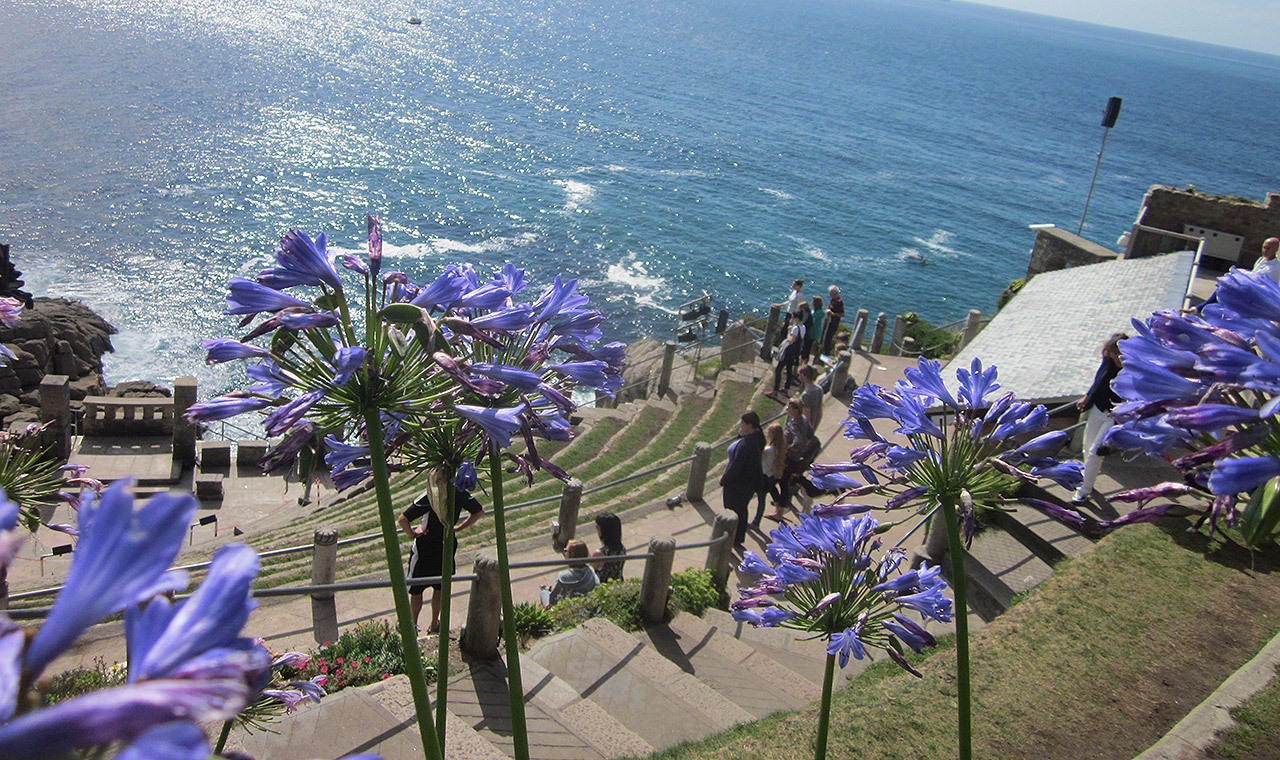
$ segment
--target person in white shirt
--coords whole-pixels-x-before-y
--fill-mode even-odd
[[[1280,260],[1276,259],[1278,249],[1280,249],[1280,238],[1270,237],[1264,241],[1261,247],[1261,256],[1256,262],[1252,271],[1260,274],[1264,273],[1280,284]]]

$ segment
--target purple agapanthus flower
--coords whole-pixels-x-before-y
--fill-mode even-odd
[[[1280,458],[1273,456],[1224,458],[1215,463],[1208,481],[1209,490],[1216,495],[1228,495],[1249,492],[1280,474]]]
[[[189,661],[214,649],[236,645],[240,633],[256,603],[250,597],[250,585],[258,570],[258,554],[243,543],[218,548],[213,557],[207,577],[190,598],[176,606],[163,597],[154,598],[143,610],[131,606],[126,612],[125,626],[129,649],[129,682],[167,677]]]
[[[313,240],[303,231],[295,229],[284,235],[276,252],[277,268],[271,272],[278,283],[290,282],[282,288],[294,285],[325,285],[331,288],[341,290],[341,283],[333,264],[326,251],[327,237],[325,233],[321,233]]]
[[[339,325],[340,321],[335,315],[325,312],[315,313],[281,313],[278,318],[281,327],[293,332],[310,329],[320,329],[332,327]]]
[[[521,416],[527,409],[524,405],[505,408],[490,408],[459,404],[454,404],[454,411],[479,426],[502,448],[510,447],[510,436],[521,428],[522,423]]]
[[[311,305],[306,302],[248,279],[233,276],[228,282],[229,293],[226,299],[227,307],[224,313],[230,315],[249,315],[265,312],[272,312],[292,307],[310,311]]]
[[[323,398],[325,394],[323,390],[319,389],[307,392],[279,407],[265,418],[263,424],[267,435],[273,437],[281,435],[302,420],[311,406]]]
[[[985,397],[1001,387],[995,382],[997,374],[996,367],[990,367],[984,371],[980,360],[976,357],[972,363],[970,371],[959,367],[956,372],[960,385],[959,400],[970,409],[977,409],[985,403]]]
[[[532,392],[538,389],[543,380],[539,374],[513,366],[483,362],[468,364],[468,370],[494,379],[525,392]]]
[[[256,346],[245,344],[227,337],[201,342],[201,348],[207,352],[205,361],[207,365],[211,365],[239,359],[254,358],[265,358],[270,357],[270,352],[266,349]]]
[[[208,422],[230,418],[246,412],[259,410],[271,405],[271,401],[267,399],[244,397],[221,397],[194,404],[185,412],[185,417],[191,422]]]
[[[180,548],[197,503],[191,495],[157,494],[135,511],[132,497],[128,492],[134,481],[127,479],[112,484],[98,498],[83,501],[79,513],[80,541],[73,555],[65,583],[44,623],[28,648],[25,657],[25,670],[37,674],[70,645],[84,629],[108,615],[163,592],[182,588],[186,582],[185,574],[167,571]]]
[[[476,469],[470,461],[464,461],[458,468],[453,484],[456,490],[469,493],[475,490],[478,484],[478,478]]]
[[[861,627],[860,623],[841,632],[833,634],[827,645],[827,654],[838,655],[838,663],[842,668],[846,666],[851,654],[856,659],[860,660],[866,658],[866,649],[858,637],[861,632]]]
[[[367,458],[370,453],[370,447],[347,444],[329,435],[324,441],[329,452],[324,456],[325,464],[330,468],[332,475],[344,469],[359,459]]]
[[[333,363],[335,370],[333,384],[339,387],[344,386],[362,365],[366,355],[366,348],[354,346],[341,348],[336,351]]]
[[[380,218],[369,213],[367,221],[368,269],[372,277],[377,277],[381,271],[383,238]]]

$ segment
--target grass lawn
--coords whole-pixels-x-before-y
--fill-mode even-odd
[[[1082,758],[1131,758],[1152,744],[1280,630],[1280,555],[1275,549],[1253,555],[1233,543],[1184,532],[1185,522],[1162,527],[1140,526],[1123,529],[1099,543],[1092,552],[1059,565],[1055,575],[1020,604],[976,634],[972,646],[975,757],[1074,760]],[[918,680],[886,663],[872,668],[835,695],[828,757],[834,758],[946,759],[955,757],[955,651],[948,647],[915,665],[925,676]],[[810,758],[818,711],[815,705],[797,713],[782,713],[707,739],[660,753],[656,758],[770,760]]]
[[[1271,758],[1280,757],[1280,678],[1275,677],[1280,673],[1273,673],[1270,684],[1237,708],[1231,710],[1231,716],[1238,724],[1234,727],[1218,733],[1215,744],[1206,755],[1207,760],[1247,760],[1253,758]]]

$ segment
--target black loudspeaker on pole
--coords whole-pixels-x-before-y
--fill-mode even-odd
[[[1122,100],[1120,97],[1111,97],[1106,106],[1101,124],[1105,129],[1095,168],[1077,232],[1077,236],[1081,234],[1096,181],[1107,139],[1110,129],[1114,127],[1120,113]]]

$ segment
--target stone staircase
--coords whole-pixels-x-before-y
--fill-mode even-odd
[[[798,710],[819,699],[826,655],[822,642],[802,640],[795,631],[742,627],[726,613],[710,609],[705,618],[680,613],[669,623],[628,634],[605,618],[594,618],[575,629],[540,640],[520,658],[531,757],[541,760],[603,760],[607,758],[643,756],[784,710]],[[287,760],[375,751],[387,760],[421,758],[407,679],[399,676],[372,686],[346,690],[285,719],[275,734],[233,735],[232,744],[256,756]],[[467,661],[449,682],[447,758],[502,758],[512,756],[511,728],[504,661]],[[861,670],[865,663],[855,660],[840,674],[845,678]]]

